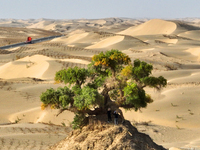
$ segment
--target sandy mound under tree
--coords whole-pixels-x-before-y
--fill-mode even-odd
[[[51,150],[62,150],[64,149],[79,150],[123,150],[165,150],[163,147],[158,145],[153,142],[151,138],[147,135],[142,133],[139,133],[136,128],[131,125],[129,121],[125,121],[124,125],[114,126],[116,125],[103,124],[99,123],[95,124],[91,124],[80,129],[72,131],[67,138],[52,147],[51,146]]]

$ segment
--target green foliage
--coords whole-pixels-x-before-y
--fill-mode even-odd
[[[83,127],[87,122],[86,123],[86,118],[84,114],[78,113],[76,113],[74,119],[72,123],[72,128],[75,129],[79,129]]]
[[[142,86],[147,86],[159,89],[162,87],[165,87],[167,85],[167,81],[164,77],[160,76],[161,77],[156,77],[150,76],[153,69],[153,66],[145,62],[141,61],[137,59],[138,60],[134,60],[134,66],[130,66],[130,65],[125,67],[121,72],[123,76],[130,78],[135,81]]]
[[[141,61],[137,59],[138,60],[134,60],[134,67],[133,67],[132,72],[133,78],[137,81],[141,81],[139,80],[145,77],[148,77],[151,73],[152,69],[153,71],[153,66],[145,62]]]
[[[99,76],[94,79],[94,80],[87,84],[89,87],[96,89],[98,89],[98,87],[101,87],[104,83],[106,79],[106,77],[104,76],[99,75]]]
[[[103,96],[99,94],[98,90],[93,88],[88,87],[90,86],[86,86],[81,89],[81,93],[80,94],[75,96],[74,99],[74,106],[75,106],[79,109],[77,110],[81,110],[93,108],[96,106],[102,106],[103,102]]]
[[[56,73],[54,80],[56,81],[63,82],[64,82],[67,74],[65,69],[61,70],[57,72]]]
[[[60,87],[56,90],[55,90],[52,88],[46,90],[46,92],[43,92],[40,97],[40,99],[43,103],[44,104],[46,105],[44,106],[51,106],[51,108],[55,108],[59,109],[60,108],[65,108],[68,104],[69,106],[69,103],[73,101],[73,97],[74,95],[72,91],[67,87],[66,86],[63,88]]]
[[[126,105],[129,106],[130,109],[131,107],[135,109],[136,110],[140,109],[139,108],[145,107],[148,105],[146,104],[152,102],[148,99],[151,98],[147,95],[146,94],[144,90],[139,88],[138,87],[136,83],[129,83],[124,89],[124,95],[126,98],[126,102],[125,100],[123,105],[126,107]]]
[[[130,59],[128,56],[120,51],[112,49],[111,51],[108,51],[104,54],[102,51],[100,54],[96,55],[93,56],[92,60],[94,63],[95,61],[94,66],[102,66],[108,69],[111,69],[111,71],[117,71],[118,69],[122,69],[122,65],[126,65],[130,63],[131,60]]]
[[[98,89],[97,88],[102,86],[104,83],[107,77],[108,78],[111,74],[111,73],[109,69],[106,69],[102,67],[102,65],[95,66],[94,63],[96,62],[92,61],[88,66],[88,70],[89,74],[88,77],[90,77],[92,79],[87,85],[91,87],[92,88]]]
[[[158,88],[158,89],[162,87],[165,87],[167,85],[167,81],[164,77],[160,76],[158,78],[154,77],[146,77],[143,79],[142,80],[144,84],[150,86],[151,87]]]
[[[74,95],[80,95],[82,90],[81,91],[81,87],[77,85],[75,85],[72,87],[72,91],[74,92]]]
[[[86,79],[89,74],[87,69],[83,68],[73,67],[75,68],[67,68],[69,69],[65,70],[66,69],[58,71],[55,76],[55,81],[57,81],[64,82],[65,84],[69,83],[70,85],[75,83],[76,84],[80,86],[83,84],[81,83],[84,83]]]

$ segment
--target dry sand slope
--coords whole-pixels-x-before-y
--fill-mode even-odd
[[[86,68],[93,55],[105,50],[118,49],[130,56],[132,60],[139,58],[141,60],[153,64],[154,68],[153,75],[157,76],[161,75],[168,79],[168,86],[161,91],[157,91],[146,88],[147,92],[151,94],[155,101],[146,108],[141,110],[143,112],[125,112],[125,118],[130,120],[138,127],[139,131],[149,134],[152,139],[158,144],[162,145],[167,148],[173,147],[186,148],[192,148],[200,149],[200,140],[199,136],[200,130],[200,112],[199,108],[200,104],[199,96],[200,84],[200,66],[199,62],[200,56],[200,37],[199,35],[200,29],[195,22],[187,24],[182,21],[171,21],[155,19],[151,20],[139,20],[112,18],[97,20],[47,20],[43,19],[37,20],[0,20],[0,26],[8,26],[11,28],[0,28],[2,33],[0,36],[1,45],[6,45],[13,42],[13,36],[20,34],[25,40],[27,36],[40,33],[40,36],[46,36],[52,34],[56,31],[65,35],[65,36],[49,41],[6,50],[0,50],[0,116],[0,122],[1,142],[0,149],[43,149],[48,147],[49,143],[53,144],[65,137],[62,130],[69,130],[63,125],[69,125],[73,118],[73,114],[69,112],[65,112],[56,118],[57,110],[48,110],[42,111],[40,108],[41,103],[39,98],[42,92],[49,88],[57,88],[65,85],[59,84],[54,84],[54,78],[55,72],[61,69],[76,66]],[[42,122],[60,125],[58,132],[50,131],[45,130],[49,125],[39,124]],[[36,138],[41,136],[48,137],[48,142]],[[27,134],[30,139],[20,142],[21,139],[26,139]],[[22,27],[22,25],[28,28],[13,28],[17,26]],[[61,134],[60,138],[55,141],[55,137]],[[33,132],[32,128],[38,131]],[[16,124],[9,125],[11,122]],[[41,29],[52,30],[46,31]]]

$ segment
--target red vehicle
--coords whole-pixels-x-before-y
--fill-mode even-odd
[[[32,38],[31,37],[27,37],[27,41],[24,43],[32,43]]]

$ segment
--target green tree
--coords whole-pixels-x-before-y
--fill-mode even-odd
[[[59,114],[66,110],[73,111],[76,115],[74,122],[74,127],[80,127],[80,125],[77,125],[77,118],[80,118],[80,116],[92,115],[96,115],[106,113],[108,108],[111,108],[111,110],[117,110],[123,118],[122,112],[118,107],[122,107],[129,110],[133,109],[136,111],[141,108],[145,108],[147,104],[153,102],[150,96],[145,92],[144,88],[146,86],[158,89],[158,90],[167,85],[167,81],[163,76],[157,77],[152,76],[153,66],[145,62],[138,60],[138,59],[131,63],[131,59],[125,54],[120,51],[116,50],[112,50],[104,53],[102,52],[97,55],[93,55],[91,63],[88,65],[88,69],[84,69],[76,67],[58,71],[55,76],[55,80],[59,82],[64,82],[67,86],[60,88],[56,90],[52,89],[49,89],[41,94],[40,98],[43,104],[42,107],[45,108],[49,106],[52,108],[60,109]]]

